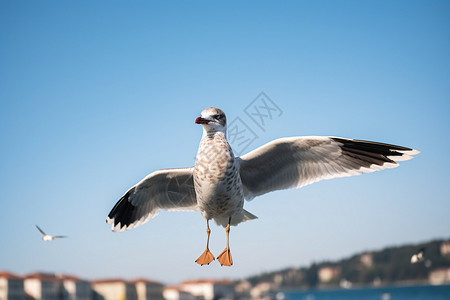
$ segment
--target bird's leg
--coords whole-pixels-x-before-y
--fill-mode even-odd
[[[203,265],[211,263],[214,259],[214,255],[210,252],[209,247],[209,240],[211,229],[210,231],[209,224],[209,220],[206,220],[207,226],[207,239],[206,248],[202,255],[198,258],[195,262],[201,265]]]
[[[226,247],[218,257],[217,256],[219,263],[223,266],[231,266],[233,263],[229,245],[229,236],[230,228],[231,218],[230,216],[228,224],[226,228],[227,245]]]

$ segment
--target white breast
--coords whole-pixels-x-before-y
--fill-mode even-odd
[[[237,213],[241,213],[243,205],[243,196],[242,185],[238,170],[238,166],[231,149],[223,134],[217,133],[213,136],[204,136],[201,140],[194,169],[194,184],[197,197],[197,201],[201,212],[206,219],[218,217],[228,218]]]

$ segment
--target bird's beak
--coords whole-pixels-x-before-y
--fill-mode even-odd
[[[201,117],[197,117],[199,118],[196,118],[195,123],[198,124],[208,124],[210,121]]]

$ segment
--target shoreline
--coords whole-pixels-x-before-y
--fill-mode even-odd
[[[450,288],[450,283],[436,284],[431,284],[426,281],[403,281],[399,282],[386,284],[374,285],[356,284],[349,288],[345,288],[338,286],[319,287],[313,288],[285,288],[275,289],[270,292],[275,293],[281,292],[283,293],[300,292],[323,291],[325,291],[357,290],[372,289],[374,290],[378,289],[391,288],[397,288],[420,287],[436,287],[449,286]]]

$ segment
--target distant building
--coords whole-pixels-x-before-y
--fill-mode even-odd
[[[440,247],[441,256],[442,255],[444,256],[450,253],[450,241],[445,241],[447,242],[442,242],[441,246]]]
[[[163,289],[163,296],[165,300],[196,300],[198,299],[191,294],[187,292],[180,290],[179,286],[168,286]]]
[[[137,296],[138,300],[160,300],[164,299],[163,296],[163,286],[162,284],[155,281],[150,280],[146,279],[137,279],[132,281],[135,285],[137,293]]]
[[[62,284],[63,289],[62,294],[62,300],[92,300],[92,293],[93,293],[90,281],[83,280],[77,277],[73,276],[63,275],[58,276]]]
[[[249,294],[250,291],[252,287],[251,283],[247,280],[242,280],[236,285],[235,286],[235,292],[239,295],[245,295]]]
[[[24,289],[28,297],[37,300],[92,300],[92,291],[90,282],[74,276],[48,273],[33,273],[24,277]]]
[[[102,280],[96,280],[91,282],[94,293],[94,300],[138,300],[136,287],[133,283],[125,281],[121,279],[106,279]]]
[[[63,292],[61,285],[61,281],[58,277],[53,274],[41,273],[33,273],[24,277],[24,288],[26,293],[36,300],[61,300]]]
[[[277,285],[272,282],[261,282],[253,287],[250,291],[250,295],[252,299],[261,299],[265,297],[272,289],[276,287],[276,286]]]
[[[432,270],[429,274],[429,283],[433,285],[437,285],[446,284],[450,283],[450,267],[444,267],[442,268],[438,268],[434,270]]]
[[[182,282],[179,286],[181,291],[187,292],[196,297],[201,297],[205,300],[211,300],[221,298],[229,298],[229,299],[234,297],[234,287],[231,281],[227,280],[193,280]]]
[[[329,282],[331,280],[339,275],[339,270],[337,267],[325,266],[326,267],[321,267],[318,272],[318,277],[320,282],[323,283]]]
[[[361,255],[360,256],[360,262],[361,262],[363,266],[368,267],[372,267],[373,265],[373,257],[371,253],[365,253]]]
[[[24,287],[24,283],[23,278],[9,272],[5,271],[0,271],[0,300],[25,300],[26,297]]]
[[[339,283],[339,286],[344,289],[350,289],[352,286],[352,282],[349,281],[344,278],[342,278]]]

